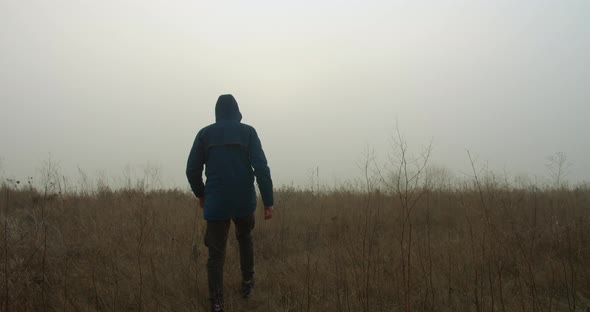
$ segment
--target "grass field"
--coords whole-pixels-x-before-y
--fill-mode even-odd
[[[365,188],[349,186],[320,192],[286,187],[276,191],[276,213],[272,220],[264,221],[259,208],[254,232],[257,284],[253,298],[242,300],[238,293],[240,280],[237,244],[230,235],[225,270],[226,308],[230,311],[588,311],[590,305],[590,189],[586,187],[545,189],[510,187],[487,180],[453,187],[414,188],[407,192],[385,191],[368,183]],[[60,193],[5,183],[0,190],[0,204],[2,215],[1,236],[0,306],[2,311],[204,311],[208,308],[206,276],[206,250],[203,244],[204,222],[193,194],[177,190],[143,190],[139,188],[110,189],[104,185],[93,192],[73,191]]]

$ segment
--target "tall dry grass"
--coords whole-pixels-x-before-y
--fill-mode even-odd
[[[230,236],[225,271],[226,304],[228,311],[588,311],[590,303],[590,189],[586,187],[572,188],[516,188],[482,177],[458,187],[417,187],[407,194],[376,186],[380,177],[368,174],[362,187],[343,187],[321,192],[286,187],[276,192],[276,214],[272,220],[264,221],[259,209],[254,233],[257,287],[251,300],[241,300],[238,291],[240,279],[236,241]],[[192,194],[176,190],[145,190],[141,187],[112,190],[105,186],[92,192],[50,191],[4,183],[0,190],[1,232],[0,311],[204,311],[208,309],[206,274],[206,250],[203,244],[204,220]]]

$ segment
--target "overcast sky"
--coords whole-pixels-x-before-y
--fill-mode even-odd
[[[34,174],[41,162],[51,156],[67,175],[76,175],[78,166],[90,174],[102,170],[112,177],[120,175],[126,166],[137,168],[149,163],[160,168],[164,185],[187,187],[184,171],[188,154],[197,130],[214,122],[214,105],[219,94],[232,93],[240,105],[244,122],[258,129],[276,184],[307,184],[311,168],[319,167],[321,180],[328,183],[356,178],[360,173],[356,165],[367,145],[375,149],[381,161],[385,161],[396,120],[410,145],[418,149],[433,139],[433,162],[457,173],[469,169],[468,150],[491,169],[541,178],[547,176],[547,156],[563,151],[572,164],[569,177],[572,181],[590,180],[590,1],[533,0],[483,1],[188,1],[0,0],[0,155],[3,174],[21,179]]]

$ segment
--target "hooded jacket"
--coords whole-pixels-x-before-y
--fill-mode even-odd
[[[270,170],[258,136],[256,130],[251,126],[241,123],[242,116],[235,98],[230,94],[220,96],[217,101],[215,110],[216,116],[216,122],[200,130],[195,139],[188,158],[186,173],[191,189],[197,198],[205,197],[204,216],[205,220],[226,220],[248,216],[256,210],[256,194],[254,186],[255,177],[265,206],[273,206],[273,190]],[[206,185],[203,182],[202,173],[205,166]]]

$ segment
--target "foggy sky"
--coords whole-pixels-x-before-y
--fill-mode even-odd
[[[396,121],[411,147],[417,149],[433,140],[432,162],[458,174],[469,169],[468,150],[491,169],[542,179],[547,176],[547,156],[563,151],[571,163],[569,181],[590,179],[590,147],[587,120],[590,115],[590,1],[469,1],[178,1],[0,0],[0,154],[2,175],[22,179],[35,174],[41,162],[49,157],[58,162],[64,173],[75,177],[78,167],[91,174],[101,170],[112,176],[120,175],[126,166],[138,168],[148,163],[159,168],[165,186],[187,187],[184,171],[189,150],[198,130],[214,121],[214,105],[219,94],[232,93],[240,105],[244,122],[257,128],[276,184],[308,184],[310,169],[319,167],[322,183],[349,180],[361,175],[356,164],[367,147],[374,148],[380,161],[386,161]]]

